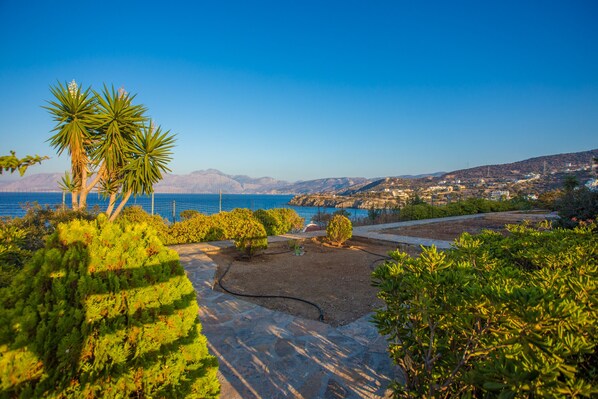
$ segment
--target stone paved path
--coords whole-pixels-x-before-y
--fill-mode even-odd
[[[369,321],[371,315],[367,315],[348,325],[336,328],[320,322],[297,317],[264,308],[229,295],[212,290],[216,265],[203,251],[230,245],[228,242],[183,245],[172,247],[180,254],[180,258],[196,290],[200,309],[200,317],[210,350],[219,360],[219,379],[222,385],[222,399],[283,398],[323,398],[327,399],[346,398],[382,398],[390,396],[386,388],[391,379],[400,378],[400,371],[393,366],[386,352],[386,341]],[[426,245],[435,245],[440,248],[449,248],[450,242],[381,234],[380,230],[417,224],[441,221],[433,219],[425,221],[414,221],[371,226],[356,227],[353,235],[403,243]],[[304,234],[269,237],[271,241],[324,235],[323,231]],[[443,218],[442,221],[466,219],[483,215],[472,215],[452,218]]]

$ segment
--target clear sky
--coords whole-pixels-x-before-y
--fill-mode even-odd
[[[63,172],[69,163],[46,144],[54,123],[42,106],[50,98],[49,85],[74,80],[99,90],[104,82],[136,94],[158,124],[178,135],[171,170],[179,174],[212,167],[232,175],[269,176],[290,181],[343,176],[379,177],[452,170],[487,164],[512,162],[540,155],[598,149],[598,2],[594,0],[532,1],[238,1],[30,1],[0,0],[0,153],[51,155],[52,159],[28,172]]]

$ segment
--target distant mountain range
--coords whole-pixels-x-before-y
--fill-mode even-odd
[[[306,181],[290,182],[267,177],[255,178],[243,175],[229,175],[214,169],[196,171],[185,175],[167,174],[155,187],[156,193],[219,193],[270,194],[291,194],[336,193],[348,194],[373,190],[391,181],[409,181],[413,184],[431,179],[466,179],[483,178],[488,176],[509,178],[534,173],[549,173],[559,171],[574,170],[582,165],[589,165],[593,157],[598,157],[598,148],[590,151],[544,156],[507,164],[481,166],[447,173],[443,172],[413,176],[409,175],[371,179],[356,177],[327,178]],[[0,181],[0,191],[24,191],[59,191],[58,183],[63,175],[62,173],[41,173],[28,175],[17,180],[7,181]]]
[[[193,172],[185,175],[167,174],[155,187],[156,193],[216,193],[220,192],[232,194],[309,194],[317,192],[327,192],[341,190],[352,186],[371,182],[371,179],[361,178],[328,178],[306,181],[301,181],[293,183],[268,177],[253,178],[245,175],[229,175],[215,169],[207,169]],[[28,175],[17,180],[0,182],[0,191],[11,192],[44,191],[60,191],[58,183],[64,175],[60,173],[41,173]]]

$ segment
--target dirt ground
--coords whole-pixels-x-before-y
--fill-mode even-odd
[[[378,262],[382,261],[388,252],[399,248],[413,255],[419,254],[419,249],[412,246],[383,242],[355,239],[349,241],[346,247],[338,248],[324,244],[321,239],[307,239],[299,243],[303,249],[303,254],[298,256],[289,249],[289,242],[271,243],[265,253],[255,257],[250,261],[238,259],[238,253],[235,248],[228,248],[216,253],[207,254],[218,264],[217,277],[227,290],[254,295],[280,295],[297,297],[317,304],[322,309],[325,322],[334,326],[345,325],[383,305],[376,297],[376,289],[370,286],[371,272]],[[264,298],[242,298],[268,308],[315,320],[319,318],[319,311],[313,306],[295,300]],[[217,283],[214,289],[222,291]],[[227,268],[229,272],[221,279]]]
[[[380,233],[408,236],[452,241],[458,238],[463,232],[467,232],[471,234],[476,234],[480,233],[484,230],[491,230],[506,233],[505,224],[518,224],[527,221],[533,224],[545,220],[546,215],[538,213],[514,213],[506,213],[488,214],[478,218],[456,221],[439,222],[384,230]]]
[[[238,259],[239,254],[234,247],[207,254],[218,264],[216,278],[230,291],[253,295],[279,295],[296,297],[316,304],[322,309],[325,322],[334,326],[345,325],[383,305],[376,297],[376,289],[371,286],[371,272],[387,253],[398,248],[416,257],[421,250],[415,246],[356,238],[349,241],[346,247],[340,248],[332,247],[323,243],[323,237],[299,241],[303,251],[299,257],[290,249],[289,242],[274,243],[262,254],[250,261]],[[388,230],[384,233],[454,241],[464,231],[474,234],[486,229],[505,232],[504,225],[530,220],[537,223],[547,216],[540,214],[501,213],[460,221],[440,222]],[[268,308],[315,320],[319,318],[319,311],[314,306],[295,300],[275,298],[251,298],[242,298]],[[214,289],[223,291],[216,283]]]

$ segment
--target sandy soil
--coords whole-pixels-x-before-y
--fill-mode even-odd
[[[428,224],[418,225],[380,231],[381,233],[435,239],[452,241],[458,238],[463,232],[467,232],[471,234],[476,234],[480,233],[484,230],[491,230],[506,233],[505,224],[516,224],[528,221],[531,223],[536,223],[545,219],[546,214],[510,213],[499,213],[495,214],[489,214],[479,218],[457,221],[439,222]]]
[[[382,305],[381,301],[376,298],[376,290],[370,284],[372,271],[378,261],[382,261],[387,252],[397,250],[397,244],[364,240],[350,240],[345,248],[337,248],[324,244],[321,239],[309,239],[300,243],[304,251],[303,255],[297,256],[289,249],[289,242],[272,243],[264,254],[255,257],[250,261],[238,259],[238,252],[233,248],[228,248],[217,253],[207,254],[219,265],[216,278],[220,279],[228,267],[228,272],[221,282],[228,290],[255,295],[280,295],[297,297],[318,304],[324,313],[324,322],[336,326],[348,324]],[[242,298],[268,308],[315,320],[319,318],[319,311],[315,307],[298,301],[286,299]],[[401,250],[416,256],[420,249],[400,244]],[[222,290],[219,286],[215,285],[217,290]]]
[[[304,253],[298,257],[289,248],[289,242],[271,243],[266,252],[250,261],[239,259],[235,247],[207,254],[218,264],[217,282],[228,269],[221,283],[231,291],[255,295],[280,295],[297,297],[318,304],[324,313],[324,321],[334,326],[345,325],[383,305],[376,297],[376,289],[370,286],[371,272],[389,251],[399,249],[417,257],[420,251],[418,247],[379,241],[373,241],[359,238],[350,240],[344,248],[332,247],[323,243],[323,238],[300,241]],[[465,231],[474,234],[486,229],[505,232],[504,225],[529,220],[536,222],[544,219],[545,215],[513,213],[488,214],[480,218],[458,221],[434,223],[388,230],[384,233],[447,240],[453,240]],[[315,307],[295,300],[245,297],[244,299],[268,308],[315,320],[319,318],[319,312]],[[222,290],[216,283],[215,289]]]

